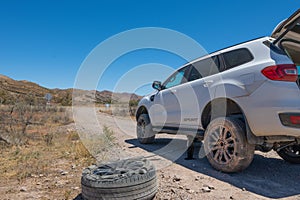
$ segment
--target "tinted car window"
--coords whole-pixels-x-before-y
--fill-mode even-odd
[[[241,48],[243,49],[239,49],[224,53],[223,54],[224,62],[225,60],[226,69],[230,69],[237,66],[244,64],[253,60],[253,57],[249,50],[245,48]]]
[[[300,32],[300,23],[297,23],[291,30],[291,31],[299,34]]]
[[[164,90],[165,89],[173,87],[182,83],[182,82],[186,82],[185,76],[186,70],[187,72],[188,67],[185,67],[181,69],[176,72],[167,79],[163,85]]]
[[[201,60],[192,64],[191,72],[190,72],[189,76],[188,81],[192,81],[198,79],[211,75],[215,74],[219,72],[219,61],[217,57],[215,55],[214,57]]]

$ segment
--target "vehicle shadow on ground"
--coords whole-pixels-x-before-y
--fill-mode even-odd
[[[174,162],[189,169],[215,178],[233,185],[241,189],[245,188],[247,191],[270,198],[283,198],[300,194],[300,165],[293,165],[286,162],[281,159],[273,158],[268,158],[261,155],[255,155],[252,163],[244,172],[228,174],[217,171],[212,168],[206,158],[199,159],[197,154],[198,154],[201,146],[201,142],[195,142],[195,152],[194,154],[195,160],[185,160],[186,154],[182,155],[176,160]],[[159,151],[158,150],[164,147],[168,144],[170,145],[172,140],[178,140],[173,143],[177,145],[173,147],[174,149],[185,148],[186,144],[186,141],[182,139],[175,139],[157,138],[154,144],[143,145],[138,142],[137,139],[131,139],[124,141],[134,146],[130,148],[138,147],[150,152],[154,152],[163,157],[171,161],[174,157],[171,152],[169,155]]]

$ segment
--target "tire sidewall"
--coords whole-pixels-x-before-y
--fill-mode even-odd
[[[158,187],[157,182],[156,170],[154,165],[150,161],[143,157],[137,157],[113,162],[109,163],[104,163],[100,165],[94,165],[87,168],[83,170],[81,181],[83,198],[91,200],[104,199],[129,200],[134,199],[152,199],[157,192]],[[109,172],[109,176],[107,176],[106,172],[103,173],[99,172],[99,169],[110,169],[113,171],[106,171]],[[120,170],[127,170],[126,174],[120,172]],[[141,175],[140,170],[144,170]]]
[[[136,131],[137,133],[137,137],[140,143],[145,144],[151,143],[153,142],[155,137],[155,133],[152,128],[152,126],[149,115],[147,114],[141,114],[138,118]],[[140,121],[142,121],[142,119],[146,123],[144,136],[141,135],[143,134],[138,133],[141,131],[139,125]]]
[[[243,170],[249,166],[253,159],[255,146],[248,143],[246,139],[245,126],[242,122],[237,119],[232,118],[228,117],[221,117],[215,119],[211,121],[205,132],[204,141],[204,147],[207,158],[211,165],[216,169],[220,171],[227,172],[237,172]],[[211,132],[221,126],[227,128],[235,137],[235,144],[234,157],[226,164],[221,164],[214,160],[213,155],[209,148],[210,144],[209,143],[211,135]]]
[[[300,158],[299,154],[298,156],[293,156],[289,155],[286,151],[286,149],[283,149],[277,152],[277,153],[281,158],[290,163],[295,164],[300,164]]]

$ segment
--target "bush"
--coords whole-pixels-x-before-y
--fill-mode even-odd
[[[53,142],[54,134],[52,133],[46,133],[44,136],[44,140],[47,146],[49,146],[53,144]]]
[[[28,137],[28,129],[30,126],[30,131],[31,133],[34,129],[40,132],[44,129],[49,126],[56,125],[65,125],[73,122],[65,108],[55,106],[37,105],[30,105],[31,101],[27,99],[26,101],[17,101],[14,105],[0,106],[0,141],[4,143],[16,145],[22,145],[27,143],[29,139],[34,137]],[[50,145],[52,138],[51,133],[42,134],[47,145]]]

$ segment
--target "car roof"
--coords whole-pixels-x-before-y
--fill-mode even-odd
[[[212,57],[221,53],[224,53],[224,51],[229,51],[233,50],[233,47],[240,48],[239,46],[245,45],[245,44],[249,43],[256,42],[269,39],[271,38],[268,36],[263,36],[265,37],[261,37],[253,39],[243,42],[227,47],[221,49],[205,55],[201,57],[195,59],[185,64],[181,67],[179,69],[183,68],[189,65],[204,59]]]

